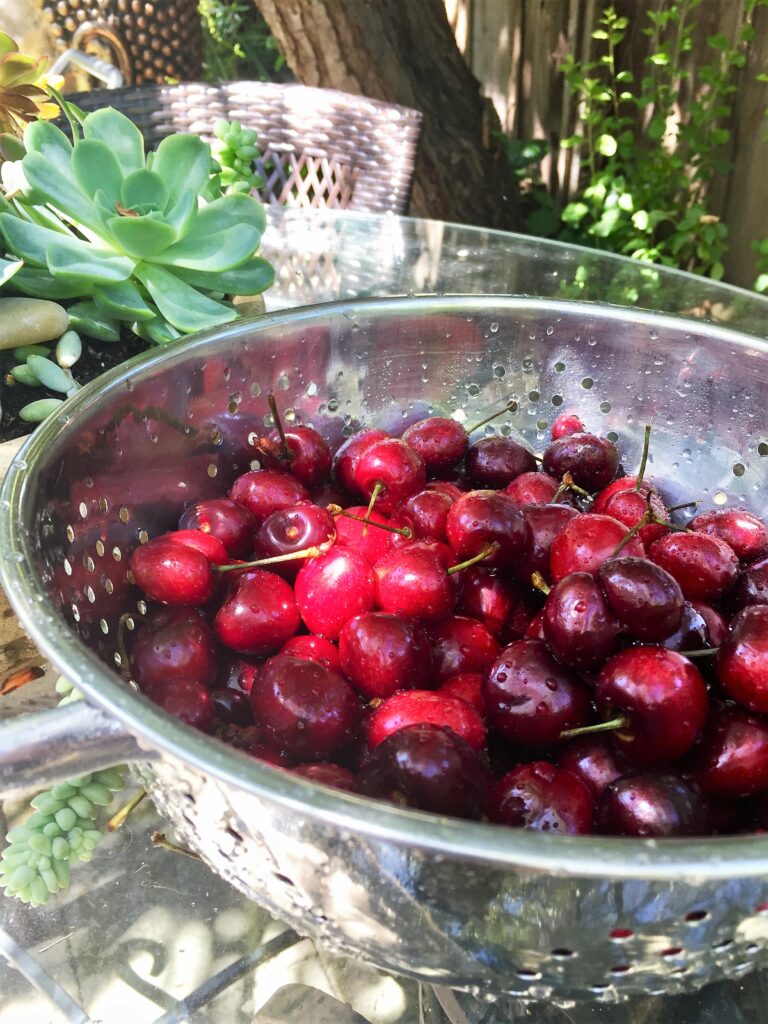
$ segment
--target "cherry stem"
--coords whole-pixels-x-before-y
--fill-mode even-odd
[[[243,570],[301,559],[319,557],[326,546],[321,547],[315,546],[297,551],[247,562],[211,566],[212,571],[222,573]]]
[[[623,715],[601,723],[597,723],[577,728],[569,729],[561,732],[560,739],[569,739],[584,735],[589,735],[602,732],[619,730],[627,728],[631,723],[628,717]]]
[[[709,648],[677,652],[682,656],[689,658],[703,657],[716,655],[720,649],[719,647],[712,647],[714,648]]]
[[[125,643],[125,630],[129,622],[133,623],[137,619],[142,621],[146,621],[146,616],[137,613],[127,612],[121,615],[118,621],[117,626],[116,644],[120,658],[120,669],[121,673],[127,680],[130,676],[130,661]],[[128,627],[132,630],[135,626]]]
[[[475,432],[476,430],[492,421],[507,412],[511,411],[514,404],[514,400],[509,400],[502,409],[496,411],[471,427],[466,429],[466,433],[469,435]]]
[[[543,576],[538,572],[534,572],[531,576],[531,582],[534,588],[547,596],[551,592],[551,588],[547,583]]]
[[[281,418],[277,408],[276,400],[273,392],[269,392],[267,398],[270,410],[277,430],[281,440],[282,453],[281,458],[285,461],[290,462],[293,458],[293,454],[288,445]]]
[[[640,530],[654,521],[649,513],[646,513],[635,526],[629,529],[612,553],[610,558],[615,558]]]
[[[165,835],[157,831],[153,831],[151,835],[151,842],[154,847],[159,847],[178,854],[189,857],[196,860],[201,860],[201,857],[196,853],[190,850],[184,848],[168,840]]]
[[[671,513],[672,512],[681,510],[687,508],[692,507],[696,507],[701,504],[701,500],[693,500],[681,503],[669,507],[667,511]]]
[[[372,513],[379,494],[384,486],[381,481],[377,481],[374,486],[369,502],[365,516],[363,520],[364,524],[362,532],[364,538],[367,534],[367,529],[370,522],[370,517]]]
[[[332,515],[350,519],[355,521],[364,523],[368,526],[373,526],[401,536],[410,540],[413,536],[412,530],[408,527],[401,528],[369,520],[357,515],[341,510],[337,512],[331,511]]]
[[[131,800],[117,811],[109,820],[106,825],[107,832],[112,832],[122,826],[128,817],[133,811],[143,800],[147,796],[146,792],[142,790]]]
[[[567,472],[563,475],[561,483],[549,503],[556,503],[565,491],[570,490],[587,498],[591,497],[589,492],[575,484],[571,473]]]
[[[652,426],[650,423],[645,426],[645,431],[643,447],[640,466],[637,477],[634,490],[639,491],[642,485],[649,455],[650,441]]]
[[[498,542],[493,542],[476,555],[464,562],[448,568],[447,574],[452,575],[483,560],[497,551],[499,547]]]

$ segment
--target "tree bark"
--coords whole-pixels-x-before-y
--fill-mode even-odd
[[[458,48],[441,0],[254,0],[296,77],[306,85],[332,88],[419,109],[425,117],[412,193],[411,212],[415,215],[506,229],[519,228],[517,182],[506,161],[502,145],[494,133],[502,130],[492,103],[483,97]]]

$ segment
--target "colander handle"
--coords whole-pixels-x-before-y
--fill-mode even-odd
[[[102,710],[79,700],[55,709],[19,716],[0,725],[0,799],[24,794],[34,789],[44,789],[68,777],[83,775],[102,768],[137,760],[151,760],[157,753],[142,748],[136,738],[117,721]]]

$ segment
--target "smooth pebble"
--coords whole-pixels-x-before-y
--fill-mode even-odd
[[[48,300],[18,297],[0,299],[0,349],[10,349],[25,345],[31,345],[59,338],[67,330],[69,322],[66,310],[59,304]]]

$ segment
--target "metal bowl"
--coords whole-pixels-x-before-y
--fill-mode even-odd
[[[768,840],[752,837],[655,842],[533,833],[421,814],[324,788],[247,757],[174,721],[123,682],[116,670],[118,617],[144,605],[125,574],[133,546],[173,525],[186,502],[221,493],[245,466],[242,455],[247,434],[271,426],[265,393],[273,389],[289,420],[311,422],[334,442],[363,422],[398,431],[423,414],[447,412],[470,422],[512,398],[515,410],[485,431],[515,432],[536,450],[545,446],[548,424],[561,409],[575,410],[597,431],[616,434],[627,467],[636,466],[644,423],[654,423],[650,472],[672,499],[701,498],[706,506],[738,503],[763,512],[766,506],[768,345],[749,337],[702,323],[597,305],[496,297],[452,297],[342,303],[238,323],[133,361],[85,388],[31,437],[7,476],[0,498],[2,582],[19,617],[41,650],[87,694],[88,704],[15,721],[0,733],[0,784],[10,788],[127,758],[182,840],[243,893],[329,946],[418,979],[480,993],[575,999],[613,999],[638,993],[676,992],[750,970],[768,946]]]

